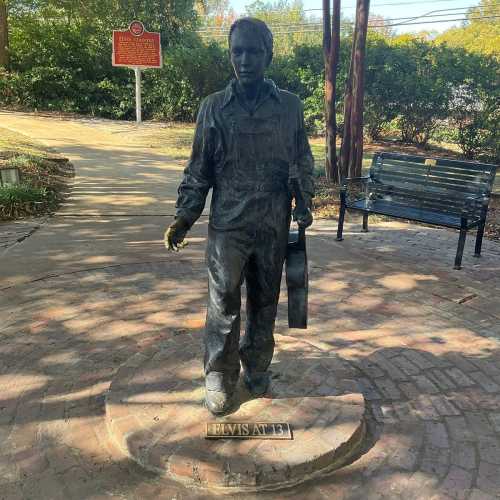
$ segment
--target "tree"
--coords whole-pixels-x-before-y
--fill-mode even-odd
[[[328,180],[336,184],[340,183],[342,177],[338,167],[336,148],[336,138],[337,134],[336,119],[337,73],[340,54],[340,0],[333,0],[333,15],[330,16],[330,0],[323,0],[323,49],[325,69],[325,100],[326,144],[325,175]]]
[[[348,82],[346,88],[344,106],[344,132],[341,149],[342,172],[347,172],[353,178],[361,175],[363,152],[363,113],[366,43],[370,0],[357,0],[356,18]]]
[[[387,19],[382,16],[375,14],[369,16],[369,27],[371,32],[374,32],[388,38],[393,37],[396,33],[394,28]]]
[[[196,13],[194,9],[195,0],[86,0],[82,2],[78,0],[11,0],[12,13],[20,18],[24,16],[36,20],[41,23],[64,21],[68,24],[75,26],[87,25],[88,31],[99,32],[108,36],[111,29],[126,28],[132,20],[137,19],[143,22],[147,30],[161,32],[163,45],[170,45],[182,35],[193,28],[196,20]]]
[[[0,0],[0,67],[9,68],[9,46],[8,23],[8,15],[7,4],[6,0]]]
[[[319,31],[307,29],[309,20],[304,11],[302,1],[300,0],[281,0],[267,1],[257,0],[246,6],[246,14],[263,20],[270,28],[273,32],[274,36],[274,52],[279,55],[288,54],[292,54],[295,46],[306,44],[312,44],[320,42],[321,36]]]
[[[500,60],[500,16],[500,3],[496,0],[482,0],[479,5],[470,9],[467,15],[467,20],[464,26],[448,30],[436,39],[441,42],[453,47],[462,47],[471,52],[479,53],[493,56]]]

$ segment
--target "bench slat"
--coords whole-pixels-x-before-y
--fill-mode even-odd
[[[496,172],[497,166],[492,164],[469,162],[440,158],[431,158],[437,161],[437,166],[445,166],[451,169],[462,170],[468,171],[473,170],[484,172],[486,171],[492,174]],[[400,160],[404,162],[424,163],[428,157],[426,157],[396,153],[389,153],[383,152],[374,154],[373,163],[375,163],[379,157],[383,161],[386,159],[393,159]]]
[[[347,204],[347,208],[355,209],[398,218],[407,219],[430,224],[454,228],[460,228],[461,224],[461,217],[458,215],[436,212],[430,210],[402,205],[389,201],[381,200],[377,200],[371,204],[367,204],[366,200],[359,200],[351,204]],[[480,218],[471,218],[468,222],[467,227],[470,228],[476,226]]]
[[[387,194],[375,200],[377,201],[384,201],[390,203],[397,203],[398,205],[435,211],[451,214],[460,215],[465,211],[471,217],[480,217],[481,213],[481,207],[468,207],[466,211],[463,202],[459,202],[441,203],[431,200],[413,197],[393,196]]]
[[[436,193],[451,194],[456,193],[456,195],[464,197],[477,196],[489,192],[487,184],[466,184],[454,183],[453,181],[447,182],[444,180],[431,177],[423,177],[407,175],[400,175],[397,173],[385,172],[372,179],[376,181],[395,187],[400,187],[404,188],[412,185],[416,190],[423,191],[427,191]]]
[[[453,170],[451,171],[438,165],[431,167],[420,164],[405,164],[402,162],[395,163],[391,162],[387,162],[382,166],[377,166],[373,168],[374,175],[377,175],[383,172],[396,172],[400,174],[429,176],[453,180],[457,182],[470,183],[489,183],[491,180],[491,172],[485,172],[471,171],[465,170],[461,171]]]

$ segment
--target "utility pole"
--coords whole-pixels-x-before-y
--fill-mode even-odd
[[[337,89],[336,80],[338,67],[340,47],[340,4],[341,0],[333,0],[333,16],[330,15],[330,0],[323,0],[323,50],[325,69],[325,96],[326,150],[325,173],[327,180],[339,185],[341,178],[337,160],[336,147],[337,126],[336,125],[336,99]]]
[[[349,177],[361,176],[363,153],[363,112],[366,44],[370,0],[357,0],[356,19],[348,81],[346,87],[344,106],[344,133],[341,150],[341,158],[342,170],[348,172]]]
[[[7,0],[0,0],[0,67],[9,68],[9,49],[8,26],[8,21]]]

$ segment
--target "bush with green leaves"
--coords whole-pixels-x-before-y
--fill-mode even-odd
[[[55,205],[56,199],[53,192],[43,187],[36,187],[26,184],[20,184],[18,185],[8,185],[0,187],[0,219],[8,219],[35,214],[40,211],[44,210],[48,207]]]

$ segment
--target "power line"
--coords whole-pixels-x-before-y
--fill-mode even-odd
[[[494,15],[492,16],[484,16],[464,18],[458,18],[442,20],[438,20],[393,24],[389,27],[400,26],[417,25],[461,21],[474,20],[491,19],[500,18],[500,15]],[[323,30],[319,28],[313,28],[315,29],[305,30],[279,31],[273,32],[273,35],[289,34],[296,33],[319,33]],[[226,33],[201,35],[201,38],[205,39],[210,38],[227,37],[229,33],[228,29]],[[389,26],[384,24],[373,24],[368,26],[370,28],[384,28]],[[320,26],[319,23],[305,23],[311,26]],[[354,23],[348,23],[351,25]],[[271,30],[272,26],[270,26]]]
[[[423,18],[432,17],[430,18],[441,17],[446,17],[454,15],[462,15],[465,13],[459,12],[451,12],[444,14],[434,14],[437,12],[444,12],[450,10],[465,10],[463,9],[459,9],[447,9],[437,10],[426,13],[419,16],[408,17],[390,18],[383,18],[384,26],[389,26],[388,22],[395,21],[412,21]],[[322,21],[315,22],[312,21],[308,22],[300,22],[294,23],[290,22],[286,23],[275,23],[269,24],[274,28],[280,27],[303,26],[322,25]],[[204,32],[215,31],[219,31],[225,29],[220,27],[212,27],[208,26],[196,31],[199,33]],[[407,23],[398,23],[398,25],[402,25]],[[498,8],[500,9],[500,4]]]
[[[384,19],[382,24],[377,24],[371,23],[372,26],[381,27],[397,26],[421,24],[427,24],[433,22],[451,22],[457,20],[461,21],[488,18],[493,18],[498,16],[479,16],[456,19],[445,19],[424,21],[416,23],[413,21],[427,17],[433,18],[438,17],[447,17],[455,15],[460,15],[460,13],[450,13],[448,14],[431,14],[415,17],[390,18]],[[322,22],[318,21],[319,22],[309,22],[287,23],[269,24],[271,29],[292,28],[323,26]],[[198,33],[226,33],[229,29],[220,27],[207,27],[204,29],[195,31]],[[398,21],[396,20],[403,21],[399,23],[387,24],[388,21]],[[500,10],[495,9],[495,14],[500,13]],[[346,22],[347,25],[353,25],[353,22]]]
[[[417,5],[453,2],[457,0],[421,0],[417,1],[413,0],[414,1],[400,2],[383,3],[375,4],[371,4],[370,8],[388,6],[386,7],[394,6]],[[315,12],[324,11],[320,8],[302,9],[298,8],[285,9],[286,12]],[[267,10],[261,12],[263,13],[283,13],[284,11],[283,9],[276,9],[274,10]],[[356,6],[348,6],[341,9],[344,10],[352,10],[356,8]],[[472,5],[469,7],[464,7],[464,9],[469,9],[477,7],[479,5]],[[500,4],[500,2],[494,2],[494,4]],[[201,17],[211,17],[206,15]]]
[[[392,6],[418,5],[427,4],[432,4],[444,2],[454,2],[457,0],[426,0],[422,1],[414,1],[404,2],[388,3],[372,4],[369,8],[387,6],[389,7]],[[321,11],[324,9],[316,8],[314,9],[304,9],[304,11]],[[356,8],[356,6],[350,6],[342,8],[347,11],[347,9],[351,10]],[[464,7],[464,9],[470,9],[478,6],[477,5],[473,5],[469,7]],[[277,9],[276,12],[280,12]]]

